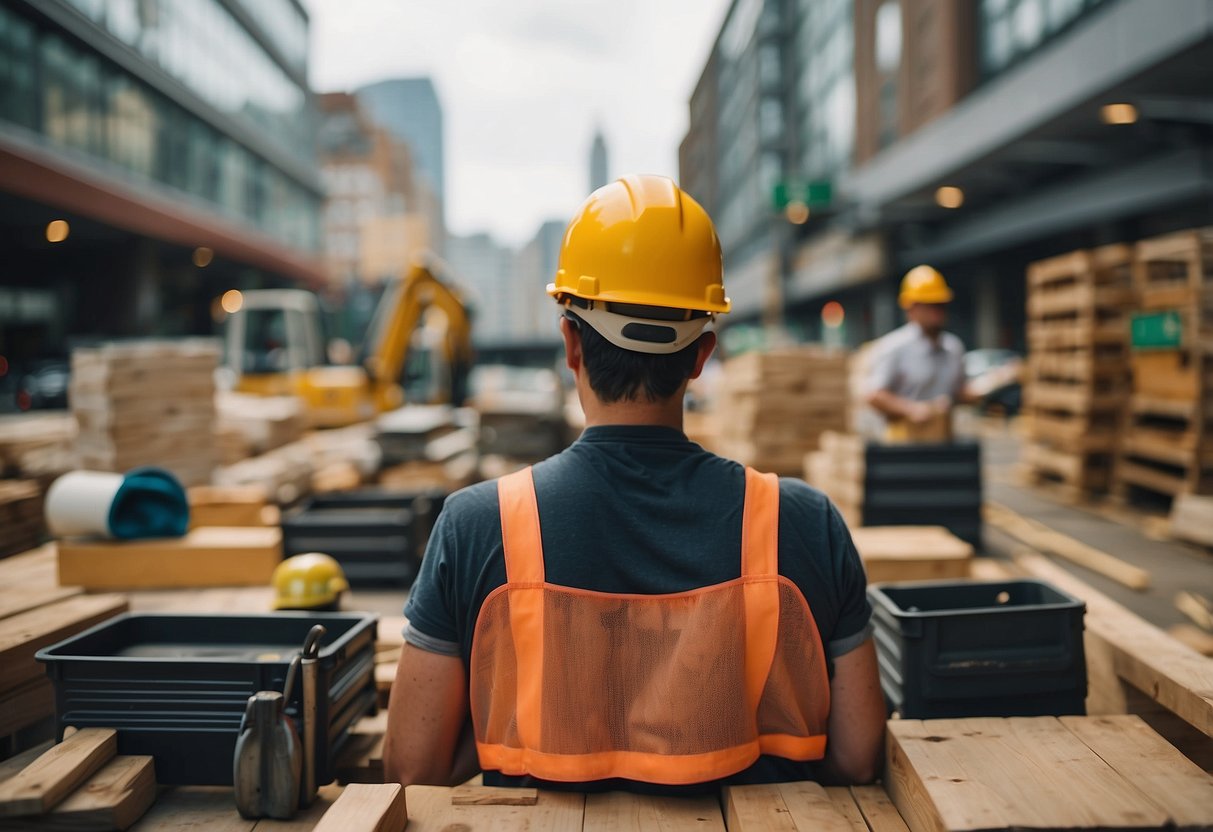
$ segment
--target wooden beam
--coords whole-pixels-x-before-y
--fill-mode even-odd
[[[525,829],[529,832],[563,832],[582,829],[587,797],[583,793],[539,791],[536,806],[487,806],[479,805],[459,806],[451,804],[451,790],[443,787],[409,786],[407,792],[409,821],[408,832],[450,832],[461,829],[469,830],[490,829]]]
[[[84,832],[88,830],[127,829],[146,813],[155,799],[156,789],[153,758],[149,756],[117,756],[47,814],[17,821],[16,828],[50,832]]]
[[[399,784],[350,784],[315,826],[315,832],[401,832],[407,823],[405,788]]]
[[[115,756],[117,748],[117,733],[113,729],[87,728],[73,734],[61,743],[54,746],[17,774],[0,784],[0,818],[45,813],[78,787]]]
[[[908,826],[882,786],[857,786],[851,788],[852,795],[867,825],[872,832],[909,832]]]
[[[84,590],[80,587],[64,586],[33,587],[17,583],[0,587],[0,620],[5,618],[81,594]]]
[[[801,830],[825,830],[829,832],[857,832],[856,819],[860,828],[866,828],[858,809],[844,788],[835,794],[816,783],[803,781],[799,782],[762,785],[725,787],[722,797],[725,809],[726,823],[729,832],[797,832]]]
[[[1087,605],[1085,627],[1097,649],[1106,651],[1115,674],[1186,721],[1207,737],[1213,737],[1213,660],[1203,656],[1132,613],[1038,554],[1021,554],[1015,557],[1016,564],[1029,574],[1047,581],[1084,601]]]
[[[533,806],[538,802],[538,790],[534,788],[488,787],[481,785],[469,785],[465,784],[451,789],[451,805],[492,805]]]
[[[985,518],[991,525],[1016,538],[1034,549],[1054,554],[1107,577],[1135,590],[1141,591],[1150,587],[1150,575],[1148,571],[1137,567],[1076,539],[1052,529],[1040,522],[1026,518],[996,503],[986,503]]]

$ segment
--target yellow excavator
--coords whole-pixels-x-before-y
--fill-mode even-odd
[[[402,280],[390,284],[374,314],[358,365],[326,365],[319,299],[306,290],[256,290],[243,293],[242,305],[227,320],[225,335],[226,365],[236,378],[236,391],[260,395],[295,395],[304,401],[310,424],[316,427],[339,427],[366,420],[405,404],[405,373],[422,361],[431,388],[419,403],[463,403],[472,358],[471,327],[468,309],[457,290],[447,281],[438,279],[443,270],[436,258],[428,257],[414,263]]]

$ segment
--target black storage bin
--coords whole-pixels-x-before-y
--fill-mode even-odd
[[[905,718],[943,718],[977,716],[1024,716],[1084,714],[1087,682],[1083,640],[1083,602],[1039,580],[1015,580],[995,582],[930,582],[874,584],[869,589],[882,687],[888,702]]]
[[[952,533],[979,548],[982,544],[982,477],[980,444],[970,441],[947,443],[887,444],[872,442],[866,446],[864,496],[862,516],[864,526],[911,525],[935,525],[947,527]]]
[[[374,647],[377,617],[367,614],[283,612],[257,615],[204,615],[124,614],[38,652],[35,658],[45,663],[54,688],[58,735],[67,727],[111,727],[118,731],[118,754],[155,756],[157,783],[175,785],[232,785],[234,749],[248,698],[261,689],[282,691],[288,666],[313,624],[323,624],[328,630],[321,643],[317,668],[317,782],[323,784],[335,779],[335,758],[353,723],[375,710]],[[302,678],[297,683],[286,713],[294,718],[302,740]]]
[[[395,583],[408,585],[415,578],[430,530],[446,495],[443,491],[431,489],[408,491],[367,489],[316,496],[282,518],[284,555],[289,556],[310,552],[322,552],[337,559],[351,584]]]

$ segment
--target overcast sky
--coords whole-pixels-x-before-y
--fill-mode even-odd
[[[687,104],[729,0],[431,0],[305,0],[312,16],[312,86],[318,91],[347,90],[382,78],[431,75],[444,108],[448,228],[457,235],[486,230],[513,246],[527,242],[546,218],[566,220],[588,191],[589,151],[595,124],[600,124],[607,139],[611,177],[630,171],[677,175],[677,148],[687,126]]]

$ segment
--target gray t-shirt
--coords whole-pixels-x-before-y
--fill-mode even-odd
[[[964,385],[963,359],[965,350],[962,341],[952,333],[942,332],[937,341],[932,341],[917,323],[910,322],[879,339],[873,347],[867,384],[867,393],[886,390],[898,396],[915,401],[928,401],[944,396],[957,399]]]
[[[653,594],[681,592],[739,578],[744,469],[738,463],[710,454],[674,429],[645,426],[590,427],[574,445],[533,468],[548,582],[600,592]],[[405,638],[416,647],[469,659],[475,623],[485,597],[506,581],[496,483],[487,481],[449,496],[431,536],[422,568],[404,611],[410,623]],[[867,601],[865,573],[846,526],[826,497],[800,480],[785,478],[780,481],[779,572],[799,586],[817,623],[828,658],[833,659],[859,646],[869,637],[871,609]],[[764,782],[813,778],[813,766],[765,757],[731,782]],[[486,782],[520,782],[486,772]]]

